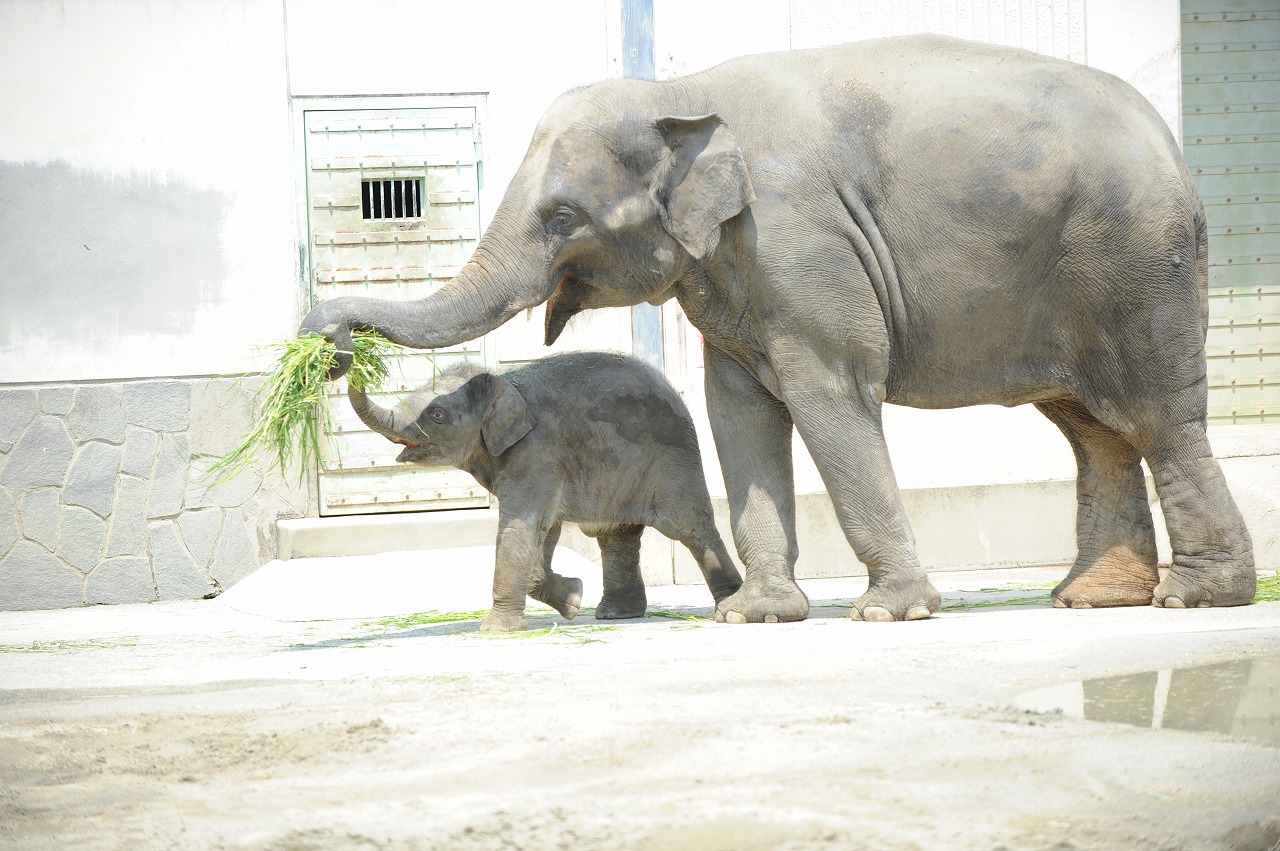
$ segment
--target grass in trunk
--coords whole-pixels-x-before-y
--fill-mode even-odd
[[[318,335],[309,335],[271,345],[279,354],[276,364],[254,396],[255,425],[238,445],[212,465],[205,474],[206,480],[224,481],[247,467],[266,451],[274,453],[274,463],[283,473],[297,453],[299,477],[319,454],[320,438],[319,407],[329,371],[336,363],[337,350],[333,343]],[[388,375],[386,360],[393,353],[394,345],[374,331],[354,331],[353,335],[353,363],[345,378],[356,389],[375,389]]]

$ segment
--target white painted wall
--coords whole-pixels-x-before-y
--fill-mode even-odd
[[[40,320],[0,326],[0,381],[44,381],[222,373],[247,367],[244,356],[255,345],[288,335],[296,315],[295,252],[282,6],[271,0],[158,0],[146,4],[131,0],[13,0],[0,6],[0,164],[13,176],[21,166],[48,166],[53,172],[28,171],[37,178],[66,173],[71,186],[35,209],[28,239],[43,241],[38,257],[80,278],[55,302],[14,265],[14,251],[0,253],[0,315],[30,315],[33,300],[48,305]],[[113,203],[129,204],[140,203],[175,204],[176,210],[144,212],[142,220],[153,224],[191,213],[182,205],[215,203],[211,254],[183,260],[180,239],[153,244],[126,223],[109,221]],[[83,202],[74,193],[77,184],[105,199],[106,221],[69,223],[68,210]],[[118,293],[99,293],[95,262],[133,271]],[[137,312],[156,302],[176,308],[138,332]]]
[[[1181,145],[1181,40],[1180,7],[1178,0],[1086,0],[1087,29],[1087,64],[1113,74],[1130,83],[1155,106]]]

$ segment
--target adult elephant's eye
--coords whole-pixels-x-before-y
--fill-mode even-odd
[[[573,215],[572,211],[563,208],[556,211],[549,220],[549,226],[553,229],[559,231],[563,231],[569,227],[573,220]]]

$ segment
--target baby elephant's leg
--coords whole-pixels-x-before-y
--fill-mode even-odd
[[[639,565],[640,543],[644,527],[640,525],[629,525],[612,528],[596,536],[601,549],[603,570],[603,596],[595,611],[596,619],[617,619],[642,617],[645,613],[647,602],[646,592]]]
[[[561,524],[557,522],[550,528],[545,541],[540,571],[533,577],[528,596],[555,609],[567,620],[573,620],[579,612],[581,606],[583,585],[580,579],[558,575],[552,568],[552,557],[561,532]]]

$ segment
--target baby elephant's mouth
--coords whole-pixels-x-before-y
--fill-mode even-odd
[[[406,447],[397,455],[396,461],[403,463],[412,460],[412,457],[415,452],[427,446],[427,443],[408,441],[410,440],[401,440],[396,441]]]

